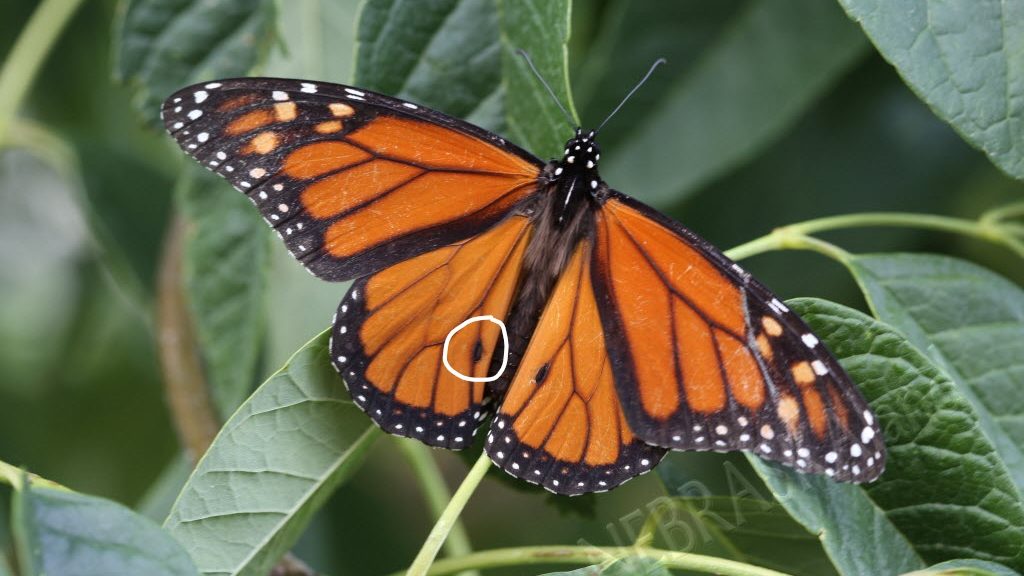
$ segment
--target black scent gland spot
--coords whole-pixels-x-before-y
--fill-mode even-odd
[[[535,383],[539,385],[543,383],[546,378],[548,374],[549,368],[549,364],[545,362],[537,372],[534,379]]]
[[[481,341],[477,340],[474,346],[472,354],[472,362],[474,363],[479,362],[482,357],[483,353],[483,346]]]

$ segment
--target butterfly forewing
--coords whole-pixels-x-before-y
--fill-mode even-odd
[[[823,473],[840,480],[864,482],[874,479],[884,469],[884,450],[878,425],[853,383],[821,342],[800,319],[764,287],[704,240],[632,199],[615,193],[599,211],[594,280],[619,393],[627,418],[638,435],[646,441],[666,448],[692,450],[751,450],[761,456],[809,472]]]
[[[186,88],[167,99],[161,114],[169,131],[185,151],[248,195],[294,255],[315,275],[332,281],[358,277],[416,255],[480,233],[501,219],[516,203],[536,192],[540,162],[525,152],[480,129],[437,112],[371,92],[334,84],[253,78],[213,82]]]

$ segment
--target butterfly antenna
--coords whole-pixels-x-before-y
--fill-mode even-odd
[[[547,91],[566,118],[571,128],[575,129],[577,124],[567,110],[563,105],[553,90],[536,68],[529,54],[524,49],[516,49],[516,53],[524,59],[531,70],[540,83]]]
[[[622,100],[606,118],[595,131],[595,133],[599,132],[607,123],[622,107],[633,95],[650,77],[658,66],[659,66],[668,62],[665,58],[658,58],[651,66],[647,72],[643,77],[628,93]]]

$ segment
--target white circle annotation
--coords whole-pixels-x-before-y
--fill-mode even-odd
[[[449,332],[443,344],[442,359],[444,367],[453,375],[462,380],[470,382],[490,382],[496,380],[501,377],[507,366],[509,353],[509,341],[506,327],[504,323],[500,320],[491,315],[483,315],[469,318],[457,326]],[[503,356],[502,363],[496,375],[484,377],[475,377],[465,375],[454,369],[450,364],[448,360],[448,351],[450,342],[452,338],[456,333],[470,324],[479,321],[489,321],[498,325],[500,329],[504,345]]]

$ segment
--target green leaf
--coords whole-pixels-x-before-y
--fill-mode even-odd
[[[608,157],[601,169],[610,182],[628,183],[630,193],[646,201],[663,204],[681,198],[747,160],[777,139],[855,63],[868,51],[863,35],[833,3],[816,0],[762,0],[749,3],[733,16],[727,28],[699,55],[699,60],[679,74],[688,62],[671,62],[657,73],[674,79],[662,97]],[[642,70],[618,72],[623,94]],[[636,42],[634,31],[643,26],[638,23],[628,29],[625,42]]]
[[[351,83],[354,61],[353,56],[357,31],[353,24],[357,19],[362,4],[362,0],[305,0],[301,2],[289,3],[288,10],[280,11],[276,20],[279,31],[280,41],[270,53],[266,66],[267,74],[271,76],[301,78],[342,83]]]
[[[671,576],[669,571],[655,560],[638,558],[624,558],[605,564],[589,566],[566,572],[548,573],[541,576]]]
[[[299,537],[306,525],[336,487],[351,477],[380,430],[353,404],[340,379],[328,362],[328,332],[324,332],[298,351],[286,365],[262,385],[229,420],[195,470],[172,509],[164,527],[184,545],[203,574],[264,576]]]
[[[515,142],[541,158],[560,157],[563,146],[575,127],[568,126],[566,117],[530,70],[523,58],[515,52],[519,49],[525,50],[532,58],[539,72],[572,116],[575,124],[579,123],[571,95],[568,73],[568,43],[570,32],[571,0],[553,0],[541,2],[530,0],[499,0],[506,116],[509,132]]]
[[[600,143],[609,152],[617,150],[624,137],[631,133],[643,118],[661,106],[670,87],[700,64],[704,55],[712,51],[749,7],[745,0],[717,0],[713,2],[680,2],[660,3],[617,0],[610,3],[601,16],[598,27],[586,50],[586,57],[574,65],[573,85],[580,116],[588,126],[600,122],[619,104],[629,88],[657,58],[666,58],[667,64],[649,77],[643,86],[601,131]],[[638,29],[644,30],[642,35],[635,34]]]
[[[121,18],[115,41],[116,56],[115,75],[120,80],[130,81],[136,89],[135,105],[145,120],[155,126],[159,123],[159,108],[164,98],[183,86],[206,79],[245,75],[263,58],[275,37],[273,0],[222,0],[214,2],[199,0],[135,0],[129,3]]]
[[[370,0],[364,4],[359,22],[355,84],[401,98],[411,100],[462,118],[473,116],[486,102],[499,97],[501,70],[498,19],[493,0],[445,0],[433,2],[405,2],[398,0]]]
[[[825,530],[825,545],[839,569],[882,558],[865,558],[861,551],[870,549],[864,539],[872,537],[891,546],[894,541],[911,544],[922,559],[934,562],[960,557],[972,557],[1016,566],[1024,562],[1024,512],[1011,480],[996,451],[979,426],[979,418],[948,377],[894,329],[859,312],[823,300],[799,299],[791,304],[838,357],[870,403],[881,424],[888,452],[888,467],[880,480],[864,488],[779,469],[752,458],[775,492],[786,491],[781,500],[802,523],[807,518]],[[885,564],[872,567],[867,573],[899,573],[919,568],[905,552],[883,555]],[[851,508],[842,499],[858,503],[857,514],[842,514],[844,508]],[[816,519],[823,515],[830,516],[829,523]],[[904,559],[900,564],[888,563],[900,557]],[[869,534],[863,526],[875,527]]]
[[[5,248],[0,254],[0,356],[5,375],[0,389],[14,398],[39,390],[53,375],[53,368],[65,362],[63,346],[54,344],[67,341],[73,332],[80,280],[73,266],[87,244],[86,226],[75,204],[76,183],[65,173],[55,170],[41,158],[23,149],[10,148],[0,151],[0,231],[0,240]]]
[[[977,0],[969,2],[910,0],[903,2],[889,2],[882,0],[839,0],[850,16],[860,23],[879,51],[896,69],[913,90],[932,107],[937,115],[951,124],[968,142],[984,151],[998,167],[1019,179],[1024,179],[1024,99],[1020,96],[1024,91],[1024,0]]]
[[[1019,576],[1019,573],[1000,564],[984,561],[968,559],[957,559],[937,564],[921,571],[910,573],[904,576]]]
[[[26,476],[21,488],[15,491],[12,524],[23,576],[50,575],[109,576],[149,574],[195,576],[196,569],[183,547],[151,521],[114,502],[100,498],[31,483]]]
[[[189,166],[182,178],[178,196],[180,211],[184,215],[186,228],[184,243],[183,274],[187,296],[210,390],[222,418],[226,420],[248,394],[255,380],[263,335],[264,303],[270,246],[266,227],[246,196],[235,191],[220,178],[196,166]]]
[[[887,518],[884,511],[877,507],[859,486],[837,483],[821,476],[803,474],[771,465],[753,456],[749,456],[751,464],[789,513],[810,531],[819,535],[825,550],[840,574],[895,574],[924,567],[924,563],[911,544]]]
[[[660,499],[648,505],[652,512],[648,522],[653,524],[653,535],[661,548],[728,558],[741,562],[769,568],[793,575],[819,576],[834,573],[830,560],[824,553],[818,538],[790,517],[784,508],[776,502],[752,497],[728,496],[711,496],[700,482],[677,481],[663,476],[660,465],[657,469],[667,486],[676,486],[679,492],[698,495]]]
[[[997,448],[1004,464],[1010,471],[1019,492],[1024,492],[1024,395],[1020,392],[1024,374],[1024,290],[1003,278],[976,265],[949,257],[931,255],[888,254],[853,258],[850,267],[876,316],[901,330],[916,347],[927,354],[952,377],[962,395],[968,399],[979,416],[981,427]]]

